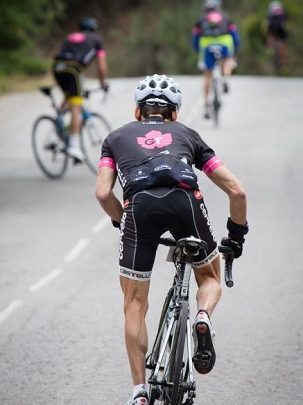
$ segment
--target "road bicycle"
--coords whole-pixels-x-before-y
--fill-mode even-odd
[[[161,238],[161,244],[171,247],[171,257],[175,267],[175,273],[172,286],[169,290],[165,299],[156,336],[151,351],[146,360],[146,368],[150,370],[149,385],[149,405],[192,405],[196,396],[196,385],[193,372],[192,351],[192,344],[189,302],[189,287],[191,271],[191,264],[201,249],[205,250],[207,246],[205,241],[192,237],[176,240],[168,238]],[[225,281],[228,287],[233,287],[232,272],[233,253],[230,247],[220,246],[219,250],[225,257]]]
[[[69,139],[70,117],[70,111],[59,107],[56,102],[53,93],[53,86],[46,86],[39,89],[43,94],[49,97],[55,114],[53,115],[42,115],[36,119],[32,131],[32,147],[35,158],[40,168],[46,176],[52,179],[57,179],[62,178],[66,171],[68,166],[69,157],[67,151]],[[84,162],[89,169],[95,174],[97,170],[97,167],[101,152],[101,147],[105,138],[111,130],[110,123],[99,113],[90,111],[89,106],[83,106],[82,111],[82,121],[80,137],[80,146],[84,156]],[[86,90],[83,95],[87,101],[91,93],[101,89],[94,89],[92,90]],[[74,164],[78,161],[74,159]]]

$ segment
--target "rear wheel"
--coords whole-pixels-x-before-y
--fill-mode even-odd
[[[185,376],[184,375],[184,367],[186,363],[183,358],[184,356],[184,350],[186,335],[187,325],[187,321],[189,310],[189,304],[187,300],[184,300],[182,303],[179,316],[175,330],[174,337],[170,359],[169,376],[168,381],[172,384],[172,388],[170,391],[171,400],[169,403],[172,405],[181,405],[184,395],[183,385]]]
[[[98,164],[101,154],[101,148],[105,138],[111,130],[109,123],[98,113],[90,113],[88,117],[84,121],[81,132],[81,147],[83,152],[85,156],[85,162],[90,170],[94,173],[97,173]]]
[[[40,168],[46,176],[53,179],[57,179],[62,177],[67,169],[68,159],[66,151],[67,139],[63,133],[58,134],[59,129],[54,118],[50,116],[40,116],[34,124],[32,132],[32,147],[35,158]]]
[[[218,87],[218,83],[217,80],[214,84],[213,92],[214,98],[213,96],[212,109],[213,110],[212,112],[214,124],[217,127],[219,124],[219,112],[221,105],[221,103],[219,97]]]
[[[170,304],[173,293],[173,289],[170,289],[166,297],[162,310],[159,323],[157,334],[152,350],[147,362],[147,368],[152,369],[151,378],[152,380],[153,375],[159,356],[164,337],[166,333],[169,322],[169,316]],[[149,405],[153,405],[162,404],[164,403],[158,401],[162,395],[161,388],[156,385],[150,384],[149,393]]]

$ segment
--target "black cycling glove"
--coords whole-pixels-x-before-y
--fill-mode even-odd
[[[119,230],[120,226],[120,223],[116,221],[113,219],[111,219],[111,220],[113,227],[118,228]]]
[[[248,233],[249,229],[248,224],[243,225],[237,224],[229,217],[227,223],[227,228],[229,232],[228,237],[224,237],[220,243],[224,246],[228,246],[232,249],[234,253],[234,257],[237,258],[241,256],[242,255],[244,240],[245,242],[244,236]]]

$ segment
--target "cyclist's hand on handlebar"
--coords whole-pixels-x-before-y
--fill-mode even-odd
[[[238,258],[242,255],[243,247],[243,243],[238,242],[233,240],[229,237],[223,237],[221,241],[221,245],[223,246],[227,246],[231,248],[234,254],[234,258]]]
[[[101,82],[101,89],[106,93],[108,93],[109,89],[109,84],[107,82],[103,82],[102,84]]]
[[[243,249],[243,245],[245,241],[244,237],[248,232],[249,230],[247,222],[245,225],[238,224],[232,221],[232,220],[229,216],[227,223],[227,228],[229,232],[227,239],[226,237],[222,239],[221,244],[224,246],[229,246],[234,252],[234,257],[237,258],[241,256],[242,254]]]

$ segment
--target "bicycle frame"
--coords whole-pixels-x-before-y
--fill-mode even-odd
[[[172,288],[173,292],[171,299],[173,305],[170,309],[168,316],[170,318],[169,323],[164,339],[162,338],[163,341],[159,357],[156,363],[156,367],[153,376],[153,383],[160,383],[164,382],[157,379],[163,359],[165,351],[167,347],[170,335],[176,320],[176,314],[180,308],[180,303],[178,302],[180,297],[187,300],[189,299],[189,286],[191,271],[192,270],[190,264],[181,262],[176,265],[176,272]],[[189,377],[190,382],[194,382],[193,375],[193,368],[191,359],[192,359],[191,352],[192,354],[191,345],[191,329],[190,324],[189,313],[188,312],[187,325],[187,352],[190,360],[189,363]],[[158,334],[160,337],[161,329]]]

